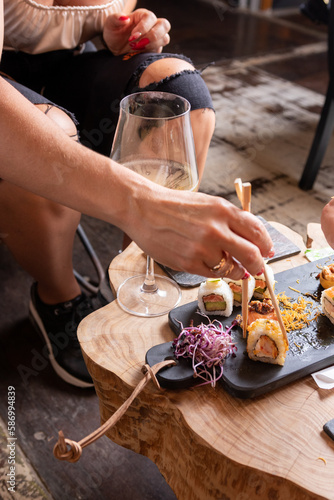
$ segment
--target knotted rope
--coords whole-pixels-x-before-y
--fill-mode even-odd
[[[142,372],[145,376],[139,383],[130,396],[116,412],[101,426],[89,435],[78,442],[65,438],[63,432],[59,431],[58,436],[58,440],[54,447],[53,452],[55,457],[60,460],[71,462],[75,462],[79,460],[81,456],[83,448],[94,442],[104,435],[109,429],[113,427],[116,423],[126,412],[132,402],[144,388],[151,379],[158,389],[162,390],[156,376],[156,375],[162,368],[176,364],[175,360],[166,360],[156,364],[152,367],[146,364],[142,367]]]

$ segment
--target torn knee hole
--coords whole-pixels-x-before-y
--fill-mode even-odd
[[[44,104],[36,104],[35,106],[51,119],[54,123],[58,125],[67,135],[75,140],[78,140],[78,133],[77,128],[75,124],[71,118],[62,110],[56,106],[51,104],[46,103]]]
[[[196,69],[192,65],[186,61],[179,59],[164,58],[160,60],[153,62],[146,67],[143,71],[139,79],[139,86],[144,87],[152,83],[156,83],[160,84],[164,82],[177,77],[185,73],[191,74],[192,73],[196,73]]]

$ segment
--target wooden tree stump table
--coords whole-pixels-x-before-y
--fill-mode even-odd
[[[296,382],[254,399],[240,399],[232,397],[218,384],[216,388],[208,386],[182,390],[159,390],[150,382],[107,436],[116,443],[148,457],[156,464],[179,500],[232,500],[267,499],[283,500],[334,499],[334,442],[322,430],[323,425],[334,416],[334,392],[319,389],[310,375]],[[155,318],[141,318],[126,314],[115,301],[86,317],[79,327],[79,340],[99,399],[101,421],[105,422],[126,400],[143,377],[141,369],[145,362],[145,354],[152,346],[173,340],[175,336],[168,325],[168,315]],[[111,262],[109,273],[112,286],[115,290],[125,278],[145,270],[146,258],[133,242],[126,250]],[[271,265],[275,273],[306,263],[303,253]],[[304,250],[305,246],[301,237],[279,224],[272,223]],[[182,290],[182,303],[187,303],[197,299],[197,288]]]

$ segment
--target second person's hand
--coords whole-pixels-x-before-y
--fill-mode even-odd
[[[157,18],[154,13],[146,9],[138,9],[128,15],[116,14],[109,16],[106,20],[103,31],[103,40],[110,51],[115,55],[119,55],[135,51],[147,51],[160,53],[170,40],[169,33],[171,27],[169,21],[164,18]]]

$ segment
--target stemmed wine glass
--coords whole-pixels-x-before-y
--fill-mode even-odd
[[[111,152],[111,158],[119,163],[156,183],[171,189],[186,190],[196,190],[199,182],[193,137],[190,121],[190,104],[186,99],[170,93],[153,91],[147,91],[129,95],[120,102],[120,114]],[[134,315],[147,317],[163,315],[171,310],[179,303],[181,296],[181,291],[176,282],[166,276],[154,274],[154,260],[148,255],[146,273],[130,277],[121,284],[117,292],[117,298],[120,306],[126,311]]]

